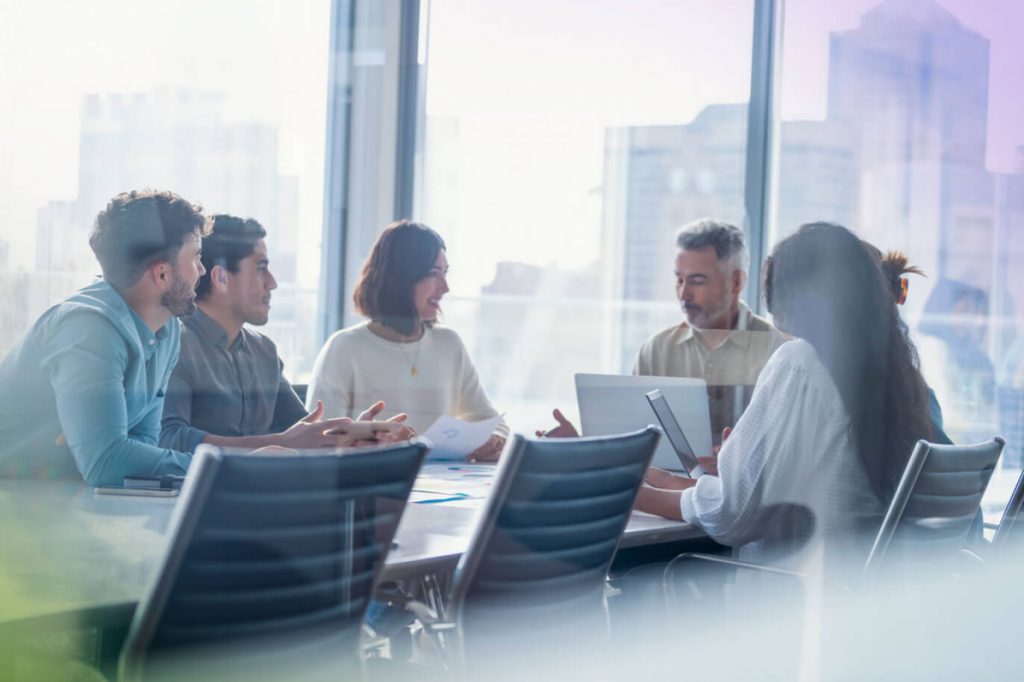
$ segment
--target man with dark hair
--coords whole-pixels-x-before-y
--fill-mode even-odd
[[[652,336],[640,349],[632,373],[638,375],[702,378],[707,382],[713,441],[718,444],[725,428],[734,426],[749,400],[758,376],[771,355],[786,339],[768,321],[756,316],[739,297],[747,281],[749,256],[742,230],[733,225],[715,220],[703,219],[684,226],[677,235],[678,249],[675,262],[676,294],[686,320]],[[575,429],[556,409],[555,414],[558,425],[546,434],[554,436],[575,435]]]
[[[321,403],[309,414],[283,373],[283,365],[273,341],[245,325],[264,326],[268,321],[271,297],[278,284],[270,271],[265,229],[256,221],[222,214],[211,217],[212,231],[202,241],[202,260],[205,271],[197,285],[198,310],[184,321],[179,361],[171,376],[164,405],[160,442],[163,447],[192,453],[201,442],[230,447],[261,447],[273,445],[298,449],[336,446],[337,436],[325,435],[325,429],[350,419],[319,421],[324,409]],[[382,406],[365,412],[362,418],[372,418]]]
[[[125,474],[184,474],[192,455],[158,446],[165,387],[178,356],[180,328],[177,318],[195,310],[194,285],[205,270],[200,260],[200,239],[207,225],[201,209],[173,193],[147,190],[119,194],[98,214],[89,240],[103,273],[103,279],[82,289],[44,313],[0,363],[0,476],[81,477],[92,485],[121,486]]]

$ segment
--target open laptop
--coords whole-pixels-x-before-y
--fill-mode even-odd
[[[707,389],[704,380],[688,378],[587,374],[575,374],[577,397],[583,436],[595,436],[617,434],[641,429],[656,421],[646,398],[647,393],[659,388],[684,431],[695,453],[700,456],[710,455],[712,444]],[[670,442],[664,438],[659,441],[651,465],[674,471],[684,471]]]
[[[684,472],[692,478],[698,477],[704,474],[696,455],[670,407],[659,388],[646,394],[646,398],[661,425],[665,435],[675,451]]]

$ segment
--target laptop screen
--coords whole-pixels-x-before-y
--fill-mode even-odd
[[[698,468],[699,464],[695,454],[672,411],[660,390],[653,390],[645,395],[660,423],[684,470],[689,474]]]

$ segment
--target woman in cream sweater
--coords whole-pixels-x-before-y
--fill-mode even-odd
[[[442,298],[449,291],[446,279],[448,267],[445,244],[435,231],[421,224],[403,220],[390,224],[377,239],[365,264],[353,296],[356,309],[370,320],[336,332],[322,348],[314,366],[307,402],[323,401],[327,415],[354,416],[358,406],[383,399],[388,413],[407,413],[407,424],[422,433],[442,414],[469,421],[480,421],[498,415],[479,381],[475,368],[457,332],[436,324]],[[471,460],[487,461],[499,458],[508,432],[503,423],[486,443],[469,456]]]

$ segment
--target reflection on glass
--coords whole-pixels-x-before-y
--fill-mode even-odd
[[[436,0],[430,2],[422,151],[417,172],[415,216],[440,231],[451,248],[450,296],[446,300],[444,322],[460,330],[495,406],[507,413],[512,428],[531,431],[548,423],[554,404],[574,412],[574,372],[629,372],[639,347],[654,333],[683,320],[674,296],[675,233],[686,222],[710,215],[742,226],[747,102],[749,98],[753,1],[644,0],[640,2],[551,0],[461,2]],[[572,40],[565,40],[565,26],[572,26]]]
[[[1024,273],[1013,266],[1024,254],[1024,129],[1020,125],[1024,101],[1006,79],[1018,68],[1023,56],[1018,37],[1024,22],[1024,12],[1001,0],[859,0],[840,4],[795,0],[786,3],[783,35],[772,241],[791,232],[804,221],[827,219],[845,224],[882,249],[902,249],[928,278],[913,278],[904,314],[919,350],[923,372],[940,401],[948,434],[958,443],[977,441],[999,434],[1009,439],[1004,464],[1021,466],[1020,360],[1020,306],[1024,304]],[[996,491],[1008,487],[994,480]]]

